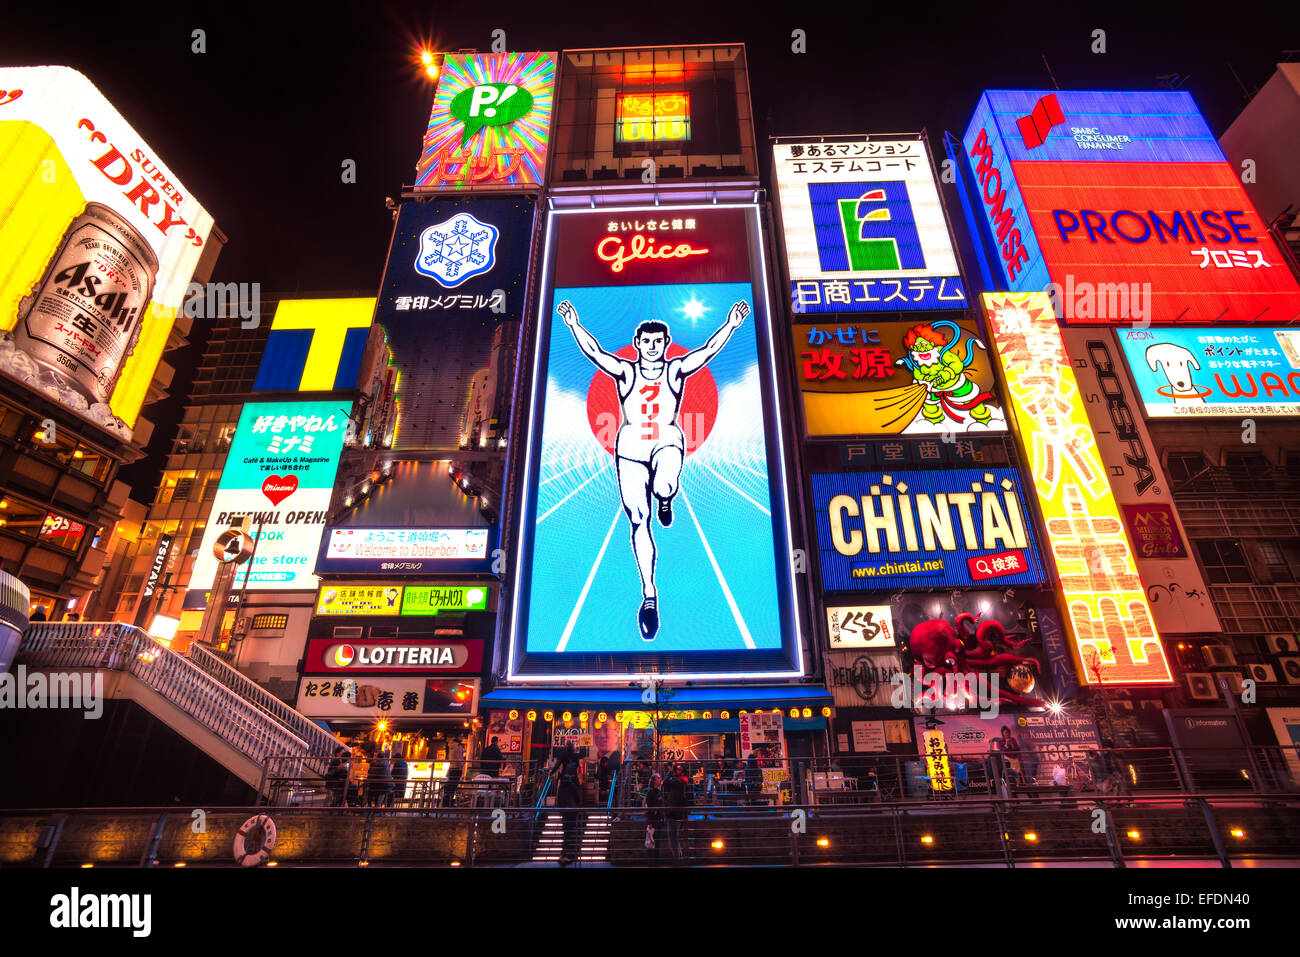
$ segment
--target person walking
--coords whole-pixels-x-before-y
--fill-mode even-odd
[[[350,768],[349,753],[346,747],[340,746],[336,749],[335,755],[329,762],[325,777],[326,788],[329,795],[329,806],[335,807],[342,806],[346,803],[346,795]]]
[[[690,802],[689,786],[683,768],[678,764],[663,785],[664,804],[666,808],[666,820],[669,843],[675,865],[682,866],[686,863],[681,844],[681,833],[688,816],[687,808]]]
[[[381,807],[385,805],[393,786],[391,767],[388,757],[388,751],[380,751],[378,758],[370,764],[367,777],[367,806]]]
[[[393,807],[396,801],[404,801],[406,797],[406,788],[409,775],[409,768],[402,752],[396,752],[393,757],[392,766],[392,789],[389,793],[388,806]]]
[[[494,778],[499,775],[502,761],[502,753],[499,746],[499,737],[493,736],[488,746],[483,749],[480,755],[480,772]]]
[[[578,856],[578,809],[581,805],[581,792],[578,781],[579,773],[579,757],[572,744],[567,744],[555,753],[555,764],[551,775],[556,796],[555,805],[562,815],[563,829],[563,841],[559,864],[562,868],[571,864]]]
[[[652,866],[658,866],[658,839],[662,838],[666,822],[664,811],[664,801],[662,789],[662,776],[656,772],[651,776],[650,783],[645,796],[646,818],[647,822],[645,844],[648,858]]]

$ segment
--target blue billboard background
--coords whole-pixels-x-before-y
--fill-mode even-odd
[[[1042,584],[1047,578],[1018,471],[1010,468],[957,468],[944,470],[903,470],[813,474],[811,478],[823,590],[829,592]],[[832,521],[832,503],[842,529],[838,549]],[[869,530],[864,518],[868,510],[878,518],[876,531]],[[930,543],[924,530],[938,526]],[[873,538],[879,550],[870,550]]]
[[[1213,327],[1116,330],[1148,417],[1269,415],[1300,416],[1300,330],[1262,327]]]

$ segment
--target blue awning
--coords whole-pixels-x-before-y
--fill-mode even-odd
[[[811,685],[769,685],[732,688],[676,688],[669,697],[666,689],[660,692],[659,709],[666,710],[741,709],[806,707],[818,709],[832,705],[831,694],[823,687]],[[651,705],[641,699],[643,692],[638,688],[587,688],[523,687],[519,688],[498,688],[480,698],[480,705],[489,708],[603,708],[607,710],[649,710]]]

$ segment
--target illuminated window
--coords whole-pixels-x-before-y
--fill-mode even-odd
[[[617,142],[685,142],[691,138],[690,95],[684,91],[637,93],[622,94],[618,98],[616,137]]]
[[[288,623],[288,616],[285,614],[258,614],[253,616],[251,627],[254,629],[263,629],[282,630],[286,628]]]

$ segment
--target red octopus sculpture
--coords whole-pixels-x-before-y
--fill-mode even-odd
[[[1034,682],[1031,678],[1040,670],[1036,658],[1019,656],[1013,651],[1033,640],[1011,641],[1000,623],[993,620],[978,622],[978,616],[963,613],[956,616],[953,623],[940,619],[927,620],[912,628],[908,641],[912,656],[922,663],[925,670],[940,674],[952,673],[962,674],[974,671],[998,672],[1001,678],[999,682],[999,702],[1033,708],[1046,707],[1044,700],[1010,689],[1009,682],[1027,684],[1026,690],[1032,690]]]

